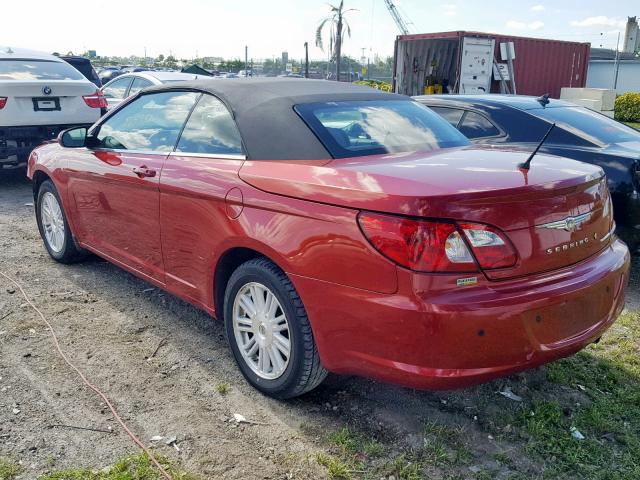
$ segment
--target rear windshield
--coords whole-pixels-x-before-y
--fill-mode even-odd
[[[552,108],[528,110],[534,115],[556,124],[563,129],[594,144],[602,146],[626,142],[640,141],[640,133],[629,127],[603,115],[583,107],[556,107]]]
[[[410,100],[377,101],[357,101],[302,104],[295,107],[297,112],[311,128],[334,158],[341,158],[389,153],[432,150],[436,149],[468,145],[470,141],[438,115],[422,105]]]
[[[80,72],[65,62],[27,59],[0,59],[0,80],[81,80],[84,78]]]
[[[65,59],[65,61],[79,71],[84,77],[93,82],[95,82],[98,78],[98,77],[92,65],[88,60]]]

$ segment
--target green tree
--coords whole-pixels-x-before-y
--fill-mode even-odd
[[[344,16],[355,9],[344,9],[344,0],[340,0],[339,6],[328,4],[331,10],[331,14],[321,20],[316,30],[316,35],[315,44],[324,52],[323,31],[328,25],[329,31],[329,49],[332,56],[336,62],[336,80],[339,81],[340,77],[341,55],[343,38],[345,33],[350,37],[351,33],[350,27]]]
[[[174,56],[170,55],[171,56],[166,57],[164,64],[169,68],[176,68],[177,66],[177,62]]]

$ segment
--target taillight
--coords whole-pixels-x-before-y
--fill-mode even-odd
[[[466,223],[458,225],[452,222],[421,220],[397,216],[362,212],[357,218],[363,232],[374,248],[391,260],[402,266],[416,271],[431,272],[478,272],[478,264],[484,269],[503,268],[515,265],[517,258],[515,252],[508,241],[501,232],[487,225]]]
[[[100,90],[96,90],[94,94],[83,96],[85,103],[91,108],[107,108],[108,106],[107,99]]]
[[[504,237],[502,233],[492,227],[481,224],[466,224],[459,224],[466,236],[478,262],[483,269],[490,269],[511,267],[515,265],[517,258],[515,253],[508,240]]]
[[[462,272],[472,272],[477,271],[477,266],[455,224],[451,223],[420,220],[396,216],[368,213],[361,213],[358,218],[359,223],[363,232],[374,248],[391,260],[411,270],[431,272],[445,272],[449,271]]]
[[[0,97],[0,109],[3,109],[5,106],[7,102],[8,98],[6,97]]]

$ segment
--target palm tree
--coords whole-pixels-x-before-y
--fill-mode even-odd
[[[351,32],[348,22],[344,18],[345,14],[351,11],[355,11],[355,9],[344,9],[344,0],[340,0],[339,6],[328,4],[331,9],[331,14],[321,20],[316,31],[316,38],[315,43],[320,49],[324,51],[324,47],[322,35],[324,29],[327,24],[330,26],[329,45],[329,49],[332,56],[336,62],[336,80],[339,81],[340,77],[341,51],[345,31],[350,38]]]

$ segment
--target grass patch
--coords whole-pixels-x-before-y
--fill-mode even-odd
[[[0,458],[0,480],[12,480],[17,477],[17,476],[22,470],[21,466],[7,459]]]
[[[438,466],[455,465],[464,465],[468,464],[471,458],[471,454],[464,441],[464,429],[460,427],[445,425],[434,422],[426,422],[424,429],[425,434],[424,447],[425,461],[430,464]]]
[[[583,392],[589,398],[585,405],[561,405],[558,401],[548,399],[535,402],[519,416],[518,423],[530,437],[527,450],[551,460],[545,472],[547,476],[573,475],[580,478],[597,479],[640,479],[640,312],[624,314],[599,344],[591,346],[584,352],[570,358],[548,365],[548,377],[550,381]],[[587,438],[579,440],[572,436],[570,431],[573,426]]]
[[[339,453],[344,457],[359,457],[363,456],[372,457],[378,457],[382,455],[385,449],[383,445],[376,440],[371,438],[366,438],[353,432],[347,426],[331,434],[328,437],[329,442],[336,447],[338,447]]]
[[[629,126],[636,129],[640,130],[640,122],[622,122]]]
[[[225,395],[229,392],[230,388],[230,385],[226,383],[220,383],[215,386],[215,390],[221,395]]]
[[[54,472],[38,477],[38,480],[163,480],[164,478],[145,454],[141,454],[120,459],[114,466],[101,470],[96,470],[80,468]],[[164,467],[174,480],[198,480],[196,477],[181,470],[174,466],[165,458],[155,456],[163,467]],[[1,475],[0,479],[5,480]]]
[[[332,479],[351,480],[353,477],[351,473],[352,471],[351,466],[334,456],[323,453],[319,453],[317,456],[317,463],[327,468],[327,473],[329,478]]]

